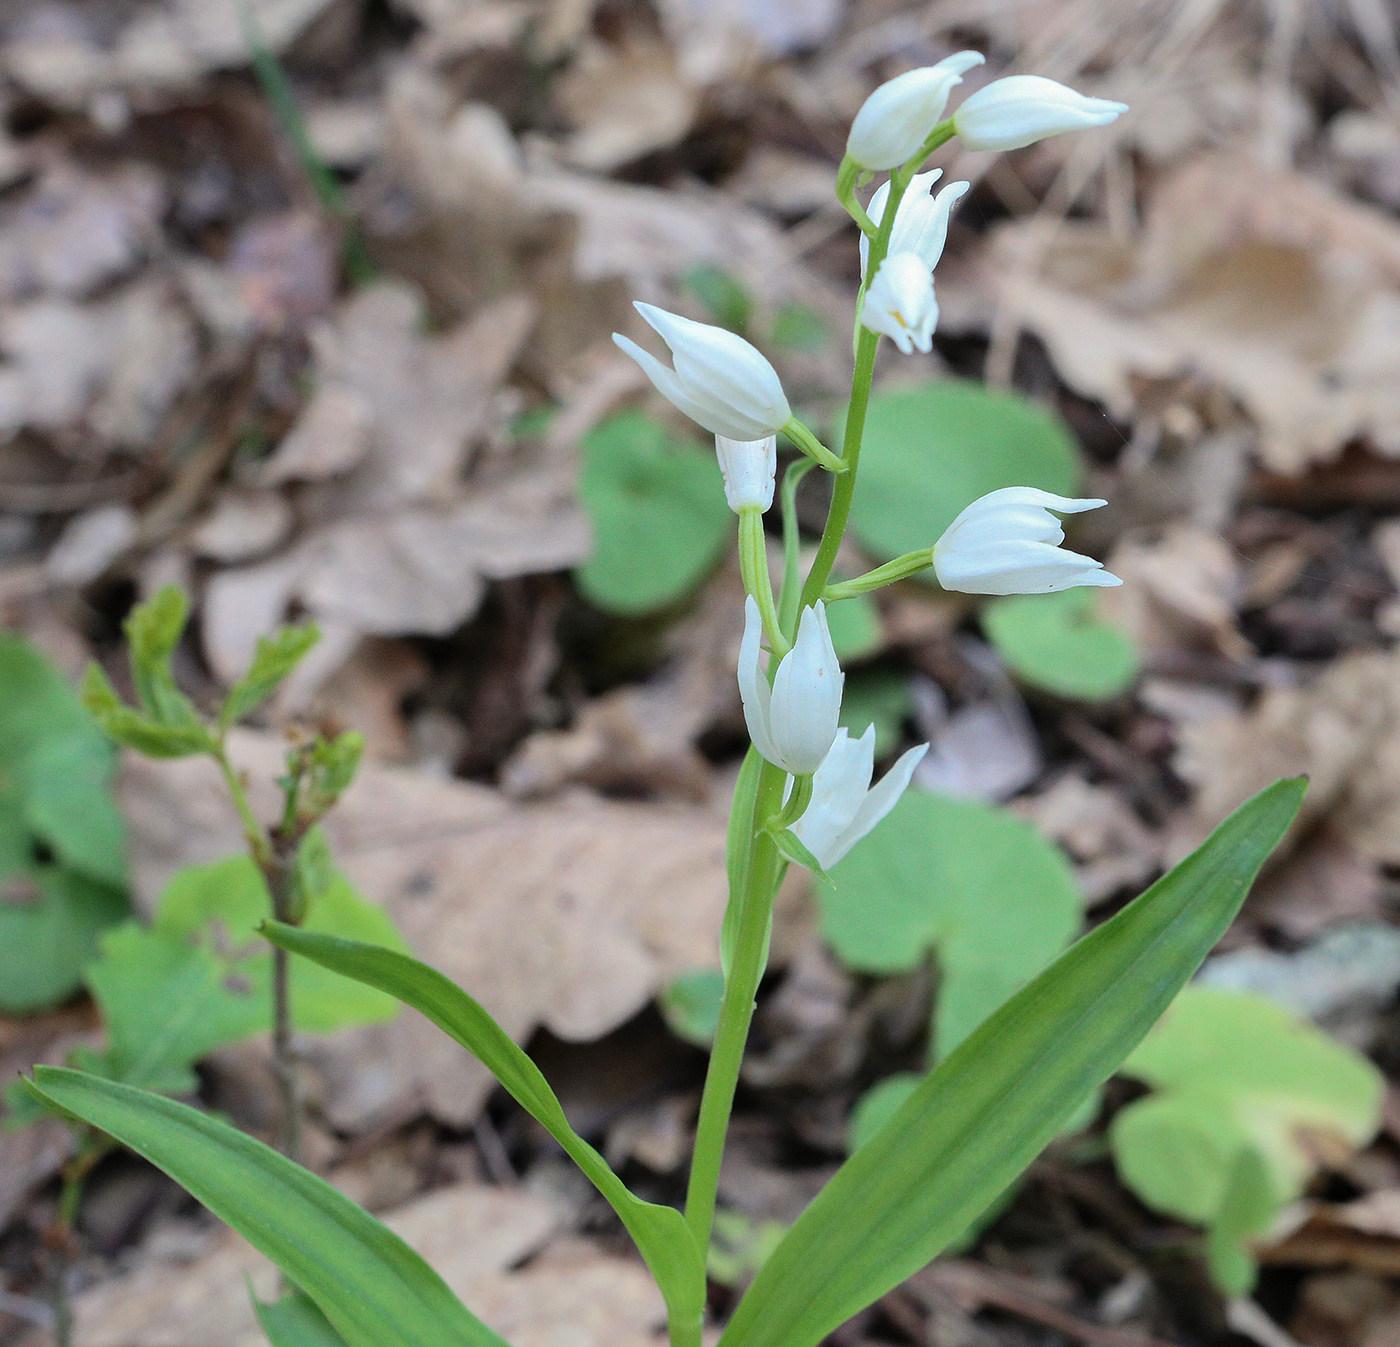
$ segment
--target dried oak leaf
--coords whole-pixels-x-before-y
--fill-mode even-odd
[[[14,28],[0,52],[0,66],[27,92],[61,107],[83,108],[94,95],[106,90],[137,86],[144,95],[153,89],[186,87],[208,72],[247,64],[248,45],[238,0],[160,0],[121,11],[126,21],[114,35],[106,30],[106,21],[85,14],[82,7],[36,3]],[[333,0],[250,0],[262,40],[274,52],[284,49]]]
[[[723,818],[695,807],[610,803],[586,796],[538,805],[519,805],[486,788],[368,764],[326,823],[333,853],[357,887],[388,910],[416,952],[475,995],[515,1038],[523,1042],[540,1024],[570,1041],[597,1038],[632,1016],[674,975],[714,963],[726,892]],[[475,1060],[416,1015],[312,1045],[308,1051],[326,1081],[326,1111],[337,1126],[353,1128],[427,1106],[437,1117],[459,1123],[471,1118],[490,1090],[490,1078]],[[131,865],[137,897],[147,906],[178,867],[232,853],[240,848],[239,826],[213,766],[202,759],[153,762],[130,758],[120,786],[131,828]],[[256,807],[272,815],[282,748],[276,737],[240,732],[230,741],[234,760],[250,773]]]
[[[1382,453],[1400,455],[1400,228],[1380,213],[1335,194],[1313,181],[1225,156],[1209,156],[1191,161],[1158,189],[1138,244],[1126,244],[1098,224],[1072,222],[1015,224],[1000,230],[980,272],[1009,320],[1044,339],[1060,372],[1075,388],[1127,418],[1136,406],[1135,383],[1195,374],[1234,396],[1260,429],[1260,457],[1279,472],[1298,472],[1309,462],[1334,456],[1349,439],[1367,435]]]
[[[586,1240],[560,1235],[564,1214],[546,1198],[529,1190],[465,1184],[420,1197],[385,1222],[432,1264],[464,1304],[517,1347],[652,1347],[665,1317],[659,1294],[639,1261],[607,1253]],[[270,1264],[230,1232],[215,1250],[191,1263],[145,1259],[131,1275],[94,1285],[75,1300],[77,1347],[263,1347],[266,1341],[257,1324],[248,1294],[248,1278],[263,1299],[275,1298],[278,1284]],[[529,1267],[514,1271],[528,1257]]]
[[[1176,825],[1173,852],[1179,855],[1198,843],[1231,809],[1281,776],[1309,775],[1309,787],[1300,816],[1307,821],[1327,820],[1330,837],[1343,841],[1371,866],[1400,864],[1400,651],[1358,653],[1338,659],[1308,686],[1268,689],[1250,713],[1189,720],[1180,724],[1175,768],[1197,791],[1189,811]]]

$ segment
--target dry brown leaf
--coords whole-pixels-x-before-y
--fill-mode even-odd
[[[301,569],[297,590],[312,611],[371,635],[448,634],[475,612],[484,593],[486,579],[566,569],[584,559],[592,545],[587,522],[578,503],[572,476],[547,469],[509,479],[497,487],[474,493],[467,502],[447,508],[424,505],[344,521],[321,530],[300,549]]]
[[[137,540],[139,528],[135,512],[127,504],[110,504],[96,507],[70,518],[43,563],[48,576],[57,583],[82,586],[97,578]]]
[[[1380,213],[1336,195],[1299,175],[1266,171],[1247,161],[1217,156],[1192,161],[1157,191],[1142,240],[1132,248],[1101,225],[1073,222],[1018,224],[1002,230],[979,275],[996,291],[1005,319],[1042,337],[1066,381],[1126,418],[1136,406],[1134,381],[1198,374],[1235,397],[1260,428],[1260,455],[1271,468],[1287,473],[1337,453],[1348,440],[1366,434],[1384,454],[1400,454],[1400,230]]]
[[[1139,887],[1161,867],[1162,843],[1146,826],[1118,792],[1106,786],[1092,785],[1079,773],[1067,772],[1034,796],[1021,796],[1009,808],[1035,824],[1039,831],[1062,845],[1075,862],[1078,885],[1089,905],[1100,902],[1127,888]]]
[[[293,524],[293,511],[285,496],[275,491],[252,491],[230,488],[220,494],[213,508],[191,533],[189,541],[198,555],[221,562],[246,561],[269,551],[284,541]]]
[[[698,94],[681,75],[670,47],[656,40],[637,39],[620,46],[596,42],[585,43],[554,91],[564,117],[574,129],[565,146],[566,158],[583,169],[607,172],[651,152],[677,144],[689,131],[698,107]]]
[[[506,372],[528,334],[535,311],[524,295],[512,295],[482,310],[470,321],[439,337],[424,336],[423,296],[404,283],[380,282],[356,292],[334,319],[313,332],[318,393],[295,428],[262,469],[268,482],[297,476],[320,475],[350,464],[361,454],[360,435],[369,437],[368,456],[354,490],[357,503],[374,506],[446,498],[453,494],[473,438],[486,424],[490,395]]]
[[[25,427],[55,431],[76,422],[90,400],[111,360],[111,326],[103,306],[82,306],[63,300],[42,300],[14,307],[0,315],[0,351],[7,362],[0,366],[0,435],[12,434]]]
[[[1197,844],[1230,810],[1279,777],[1307,774],[1310,782],[1300,817],[1309,822],[1326,817],[1331,833],[1371,865],[1400,864],[1400,652],[1367,652],[1341,657],[1307,687],[1268,689],[1250,713],[1189,720],[1180,725],[1175,770],[1197,789],[1189,814],[1177,823],[1174,851],[1177,855]]]
[[[565,1239],[553,1250],[549,1246],[563,1225],[563,1213],[545,1197],[521,1188],[494,1188],[467,1183],[420,1198],[386,1220],[388,1225],[428,1260],[471,1310],[518,1347],[651,1347],[665,1315],[659,1296],[640,1262],[604,1252],[582,1239]],[[268,1262],[230,1233],[215,1251],[190,1264],[146,1258],[131,1276],[97,1284],[76,1299],[77,1347],[262,1347],[265,1342],[249,1300],[248,1277],[264,1300],[276,1296],[276,1278]],[[525,1270],[511,1270],[528,1257],[533,1260]]]
[[[83,173],[64,162],[52,168],[0,224],[0,297],[12,301],[41,294],[78,298],[135,267],[156,238],[166,195],[159,177],[147,166],[130,163],[111,175],[100,177]]]
[[[567,1040],[595,1038],[628,1019],[676,974],[713,964],[726,893],[723,818],[693,807],[609,803],[585,796],[537,806],[519,806],[487,788],[368,765],[327,822],[336,859],[364,894],[385,905],[417,954],[471,991],[522,1042],[540,1024]],[[337,1126],[351,1127],[427,1105],[438,1117],[460,1123],[473,1115],[491,1086],[483,1067],[425,1022],[407,1015],[391,1024],[314,1043],[307,1050],[327,1080],[326,1109]],[[138,898],[147,907],[179,866],[227,855],[240,849],[239,827],[213,766],[200,758],[159,763],[128,758],[121,789],[132,831],[132,873]],[[233,759],[249,769],[259,810],[273,812],[281,746],[275,737],[242,732],[232,739]]]
[[[77,7],[35,4],[28,23],[18,23],[0,53],[4,68],[21,87],[60,106],[80,108],[99,92],[133,86],[142,90],[185,86],[206,72],[247,63],[247,43],[236,0],[160,0],[121,12],[124,23],[114,35],[103,22],[94,22]],[[275,52],[284,49],[332,0],[251,0],[263,41]]]
[[[659,6],[666,32],[678,50],[683,67],[690,77],[707,84],[736,74],[756,60],[782,56],[817,44],[834,30],[842,16],[842,0],[662,0]]]
[[[742,632],[743,592],[737,573],[727,571],[707,587],[695,612],[667,632],[667,659],[660,672],[646,683],[618,689],[587,704],[568,730],[540,732],[530,737],[501,768],[501,785],[511,796],[526,797],[551,793],[567,783],[579,783],[609,790],[651,790],[704,802],[710,796],[712,772],[694,743],[717,719],[738,708],[734,672]]]
[[[1105,565],[1124,581],[1123,586],[1105,591],[1101,599],[1104,616],[1127,631],[1142,651],[1155,654],[1208,643],[1232,659],[1250,654],[1250,648],[1235,627],[1235,605],[1240,597],[1241,581],[1237,556],[1217,534],[1188,523],[1171,524],[1155,541],[1127,538],[1117,545]]]

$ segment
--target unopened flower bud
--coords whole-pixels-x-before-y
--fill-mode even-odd
[[[739,654],[738,679],[746,724],[755,747],[763,758],[793,775],[811,775],[821,766],[837,733],[844,679],[831,640],[825,609],[821,601],[803,611],[793,647],[780,661],[771,685],[759,667],[762,624],[758,603],[750,596],[746,601],[744,633]]]
[[[674,368],[669,368],[624,335],[613,333],[613,341],[640,365],[658,391],[687,416],[712,433],[741,441],[758,441],[782,429],[792,416],[780,379],[770,362],[752,344],[726,329],[704,324],[638,301],[634,307],[672,351]]]
[[[975,150],[1008,150],[1023,147],[1048,137],[1075,130],[1108,125],[1127,109],[1128,104],[1084,95],[1053,80],[1039,76],[1021,75],[998,79],[969,96],[952,117],[957,134],[967,148]]]
[[[776,469],[776,436],[770,435],[761,440],[743,441],[716,435],[716,450],[728,504],[735,514],[746,508],[755,508],[764,513],[771,508],[774,496]]]
[[[847,144],[847,156],[867,170],[888,170],[903,164],[917,153],[942,117],[951,89],[961,81],[962,72],[986,59],[979,52],[965,51],[953,55],[932,66],[911,70],[882,84],[870,94],[852,122]]]
[[[986,494],[961,511],[933,548],[933,565],[940,584],[946,589],[970,593],[999,595],[1048,593],[1078,586],[1117,586],[1122,580],[1103,569],[1102,562],[1061,548],[1065,531],[1051,510],[1061,514],[1078,513],[1104,506],[1104,499],[1070,499],[1031,487],[1008,487]]]

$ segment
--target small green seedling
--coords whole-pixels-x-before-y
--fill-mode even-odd
[[[1249,1245],[1267,1232],[1285,1205],[1299,1198],[1317,1171],[1369,1142],[1379,1127],[1384,1085],[1380,1072],[1366,1059],[1278,1005],[1256,995],[1189,986],[1121,1069],[1150,1086],[1154,1092],[1119,1112],[1109,1132],[1112,1149],[1121,1177],[1148,1206],[1206,1228],[1208,1263],[1222,1291],[1243,1295],[1252,1289],[1257,1269]]]

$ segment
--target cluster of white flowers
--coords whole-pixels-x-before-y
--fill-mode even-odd
[[[760,604],[750,594],[737,674],[747,727],[759,755],[795,778],[811,778],[811,798],[791,830],[822,867],[834,864],[894,807],[928,745],[907,751],[872,790],[874,731],[854,741],[838,726],[844,678],[833,647],[824,603],[819,599],[802,611],[794,641],[767,673],[761,667],[764,630]],[[613,338],[673,405],[714,435],[727,501],[735,513],[753,518],[773,506],[777,434],[784,433],[828,466],[840,467],[794,417],[777,373],[758,349],[734,333],[638,302],[635,307],[672,352],[669,367],[622,334]],[[971,150],[1003,150],[1021,147],[1062,132],[1108,124],[1126,109],[1122,103],[1088,97],[1041,76],[1013,76],[993,81],[966,99],[947,122],[942,117],[952,90],[983,55],[967,50],[890,80],[872,93],[851,125],[846,162],[855,171],[912,170],[934,145],[954,134]],[[1058,515],[1102,507],[1105,501],[1067,498],[1028,487],[1012,487],[988,493],[963,510],[916,565],[930,565],[943,588],[976,594],[1038,594],[1081,585],[1104,586],[1121,583],[1095,560],[1060,548],[1065,536]],[[970,187],[956,181],[933,193],[940,171],[911,175],[890,224],[884,256],[870,276],[870,238],[864,232],[860,242],[863,291],[859,322],[871,332],[890,337],[903,352],[929,351],[939,315],[932,277],[947,240],[950,212]],[[862,222],[883,229],[892,188],[889,180],[874,192]]]

